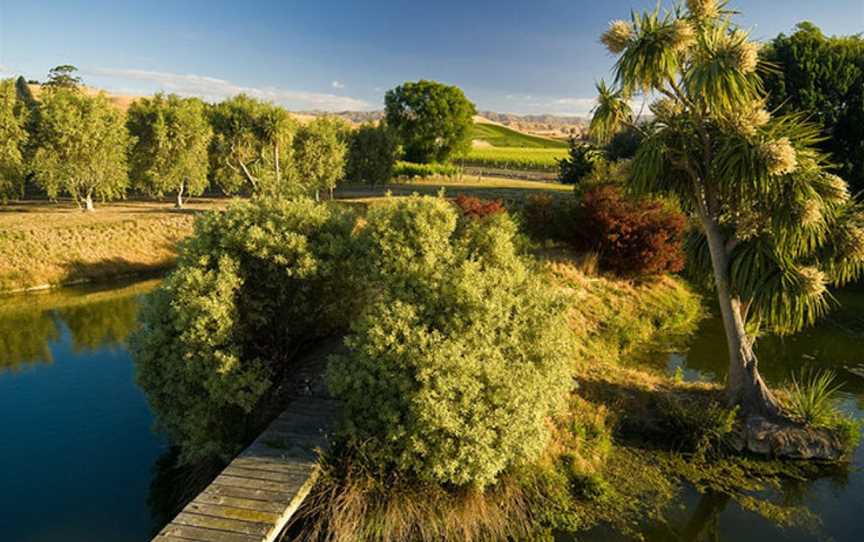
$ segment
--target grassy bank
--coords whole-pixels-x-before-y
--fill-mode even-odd
[[[172,265],[176,256],[176,243],[191,233],[195,214],[204,210],[222,207],[227,204],[227,200],[198,200],[179,211],[162,202],[122,202],[98,206],[96,212],[84,213],[71,205],[42,202],[30,202],[0,207],[0,291],[27,289],[98,280],[122,275],[155,271]]]

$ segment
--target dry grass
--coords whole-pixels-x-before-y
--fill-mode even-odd
[[[195,214],[205,210],[224,207],[228,200],[197,199],[181,211],[174,210],[170,203],[131,201],[100,205],[94,213],[85,213],[67,203],[28,202],[0,207],[0,291],[34,288],[97,280],[117,276],[158,270],[172,265],[176,257],[176,243],[191,233]]]

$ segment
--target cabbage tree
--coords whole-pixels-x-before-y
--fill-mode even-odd
[[[726,3],[712,0],[689,0],[685,7],[632,14],[629,21],[613,21],[601,40],[617,58],[614,68],[615,84],[598,84],[599,98],[590,127],[595,137],[604,141],[626,126],[644,131],[644,139],[633,161],[635,190],[666,193],[677,198],[700,226],[689,242],[692,269],[714,284],[725,329],[730,361],[726,390],[730,405],[738,405],[745,415],[782,416],[782,410],[760,376],[753,343],[760,332],[792,333],[813,322],[830,308],[833,300],[826,286],[841,285],[859,276],[864,265],[864,209],[850,196],[845,181],[833,174],[828,158],[816,150],[820,130],[800,115],[776,115],[766,109],[760,74],[759,45],[732,21],[734,13],[726,9]],[[628,101],[639,93],[655,99],[651,107],[655,119],[649,123],[636,123]]]

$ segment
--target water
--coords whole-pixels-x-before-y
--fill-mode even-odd
[[[134,383],[133,363],[126,349],[126,339],[135,326],[139,297],[156,285],[156,281],[103,288],[77,288],[41,294],[0,297],[0,470],[0,540],[11,542],[147,541],[161,519],[155,517],[148,502],[157,461],[167,450],[166,440],[152,431],[153,418],[143,394]]]
[[[732,500],[718,495],[701,495],[691,488],[686,488],[682,496],[668,511],[665,518],[666,525],[656,524],[646,525],[642,536],[651,541],[681,540],[716,540],[741,542],[775,540],[795,542],[815,540],[845,542],[864,541],[864,461],[864,446],[859,445],[852,458],[852,468],[847,475],[828,477],[802,483],[788,483],[779,491],[759,496],[803,504],[818,517],[819,524],[815,526],[782,528],[755,513],[744,510]],[[827,369],[833,370],[842,386],[840,408],[859,419],[864,419],[864,377],[849,371],[847,367],[864,369],[864,290],[846,290],[836,295],[841,307],[816,326],[790,337],[764,337],[757,342],[760,370],[770,386],[787,383],[792,375],[804,368]],[[685,379],[722,382],[726,377],[728,360],[722,324],[718,317],[704,320],[685,351],[662,358],[654,367],[669,374],[682,373]],[[600,540],[612,539],[607,533]]]

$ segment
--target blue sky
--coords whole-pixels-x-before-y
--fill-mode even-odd
[[[291,109],[380,109],[384,91],[404,81],[426,78],[459,85],[480,109],[520,113],[586,114],[591,107],[595,80],[609,76],[612,59],[597,41],[610,19],[627,17],[630,9],[653,8],[655,0],[634,0],[360,1],[222,1],[218,0],[82,1],[0,0],[0,74],[42,79],[51,66],[71,62],[82,70],[86,83],[121,93],[146,94],[161,89],[215,100],[242,91],[283,104]],[[744,13],[738,21],[760,39],[768,39],[783,31],[789,33],[798,21],[811,20],[829,34],[864,33],[864,0],[737,0],[730,5]]]

